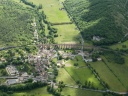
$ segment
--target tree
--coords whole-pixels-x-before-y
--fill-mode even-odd
[[[78,66],[78,63],[74,63],[74,66]]]
[[[2,69],[1,72],[2,76],[7,76],[8,75],[6,71],[7,70]]]
[[[38,9],[42,9],[42,4],[39,4]]]

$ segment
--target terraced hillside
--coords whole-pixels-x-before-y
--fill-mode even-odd
[[[107,44],[111,44],[119,42],[123,40],[124,40],[124,36],[126,38],[127,37],[128,27],[128,2],[125,0],[66,0],[64,3],[66,9],[69,13],[74,21],[75,21],[81,32],[85,40],[91,40],[95,43],[94,44],[100,45]]]
[[[32,21],[34,17],[34,13],[35,12],[30,9],[25,8],[17,3],[13,2],[9,0],[0,0],[0,45],[3,46],[8,46],[19,45],[28,43],[32,42],[33,34],[33,30],[31,24],[34,21]]]

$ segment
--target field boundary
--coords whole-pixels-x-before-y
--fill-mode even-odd
[[[62,25],[73,24],[73,22],[63,22],[59,23],[50,23],[53,25]]]

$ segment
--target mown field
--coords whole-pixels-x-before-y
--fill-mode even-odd
[[[113,71],[109,71],[111,70],[106,66],[104,62],[101,61],[95,62],[90,63],[92,67],[96,70],[96,73],[97,71],[99,75],[103,81],[107,83],[110,89],[116,91],[123,92],[127,90],[127,87],[124,86],[127,86],[126,80],[127,76],[126,76],[128,72],[127,73],[127,69],[126,71],[127,67],[128,66],[124,65],[115,64],[108,62],[105,61],[111,69]],[[116,76],[112,73],[114,72],[116,75]],[[121,80],[120,82],[118,79],[118,78]],[[123,82],[123,86],[122,84]]]
[[[65,10],[59,10],[59,8],[63,8],[63,6],[60,0],[27,0],[30,1],[37,5],[42,4],[43,8],[44,11],[47,16],[48,21],[50,21],[51,23],[55,23],[58,22],[56,23],[66,22],[70,22],[70,20]]]
[[[72,78],[74,80],[76,81],[74,82],[80,82],[83,86],[85,83],[86,82],[91,82],[94,87],[99,89],[103,89],[103,87],[98,80],[91,71],[86,65],[84,61],[80,60],[81,58],[82,57],[77,57],[77,60],[76,58],[73,60],[68,60],[70,61],[66,62],[65,67],[65,69]],[[79,64],[77,65],[79,66],[74,66],[75,63]]]
[[[62,94],[62,95],[66,96],[70,95],[71,96],[103,96],[102,93],[90,91],[79,89],[67,88],[67,87],[63,89]]]
[[[70,75],[71,74],[67,74],[69,73],[63,68],[60,68],[62,69],[59,69],[59,71],[58,75],[56,79],[58,81],[63,81],[65,85],[66,84],[71,85],[76,85],[76,83]]]
[[[79,43],[80,40],[79,39],[80,34],[78,30],[74,29],[77,27],[73,24],[69,25],[58,25],[53,27],[58,29],[58,37],[56,38],[55,39],[56,42],[59,43],[65,43],[63,42],[70,43]]]
[[[13,96],[53,96],[47,92],[47,87],[42,87],[44,88],[38,88],[30,91],[20,92],[18,92],[11,95]]]
[[[128,87],[128,82],[127,84],[128,75],[127,77],[128,71],[127,72],[128,68],[128,58],[127,57],[123,57],[125,58],[125,64],[120,65],[122,64],[118,64],[111,62],[109,62],[105,59],[104,59],[109,68],[112,69],[113,72],[117,77],[124,87],[126,89],[123,91],[126,91]]]
[[[65,87],[61,93],[62,95],[66,96],[70,95],[71,96],[103,96],[102,93],[89,91],[80,89],[77,89]],[[50,94],[47,92],[46,86],[45,88],[39,88],[34,90],[23,92],[13,93],[15,94],[9,95],[12,96],[54,96]]]

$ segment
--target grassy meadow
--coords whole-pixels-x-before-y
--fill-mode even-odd
[[[76,83],[68,73],[64,68],[60,68],[62,69],[59,69],[59,72],[56,80],[59,81],[63,81],[65,85],[66,84],[71,85],[76,85]]]
[[[113,73],[116,74],[117,77],[124,87],[126,89],[122,91],[126,91],[128,87],[128,81],[127,83],[128,77],[128,59],[126,56],[125,59],[125,64],[120,65],[122,64],[117,64],[109,62],[105,59],[104,59],[106,63],[109,67],[111,70],[112,68]]]
[[[84,61],[80,60],[83,59],[79,56],[78,56],[73,60],[68,60],[65,65],[65,69],[68,73],[73,79],[74,81],[75,79],[75,82],[79,81],[83,86],[87,80],[87,82],[91,81],[89,82],[93,83],[94,87],[97,88],[102,89],[103,88],[99,81],[98,80],[91,71],[86,65]],[[77,63],[78,65],[79,66],[74,66],[74,63]]]
[[[66,96],[70,96],[68,95],[73,96],[103,96],[102,93],[90,91],[80,89],[76,89],[70,88],[65,87],[62,92],[62,95]]]
[[[105,64],[104,62],[101,61],[95,62],[90,63],[92,67],[96,70],[96,73],[97,71],[102,80],[106,82],[110,88],[111,90],[118,91],[126,91],[126,89],[117,78],[109,69]],[[120,69],[121,70],[122,70],[121,66],[117,64],[116,65],[109,63],[106,64],[109,64],[114,67],[110,69],[114,70],[116,68]],[[116,75],[121,74],[123,75],[124,73],[120,71],[120,74],[119,71],[120,70],[116,71]],[[122,78],[125,80],[127,79]]]
[[[120,43],[115,44],[110,46],[110,48],[115,49],[119,48],[117,49],[123,49],[123,47],[121,46],[126,45],[126,49],[128,46],[128,39],[127,41]]]
[[[59,10],[59,8],[63,8],[63,6],[60,0],[28,0],[30,1],[37,5],[42,4],[43,8],[43,10],[47,16],[48,21],[50,21],[51,23],[55,23],[58,22],[56,23],[66,22],[70,22],[70,20],[68,16],[66,11],[64,10]]]
[[[58,37],[56,38],[55,39],[56,42],[59,43],[76,43],[77,42],[78,44],[79,40],[76,38],[79,38],[80,34],[78,30],[74,29],[77,27],[73,24],[69,25],[58,25],[53,27],[57,29],[58,29]]]
[[[12,96],[54,96],[50,94],[47,92],[47,87],[42,87],[44,88],[38,88],[33,90],[22,92],[18,92],[13,94]]]

